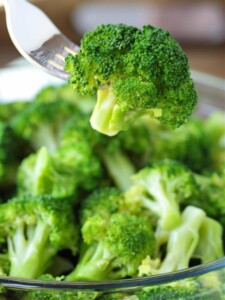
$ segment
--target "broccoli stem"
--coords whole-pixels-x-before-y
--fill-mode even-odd
[[[83,249],[83,255],[81,255],[80,259],[76,267],[73,272],[69,274],[66,278],[67,281],[88,280],[101,280],[106,279],[105,275],[109,261],[109,256],[108,252],[102,242],[98,242],[100,243],[95,243],[92,245],[86,247],[88,248]]]
[[[151,181],[151,183],[147,185],[147,190],[149,194],[155,198],[155,200],[152,200],[146,197],[143,197],[143,206],[151,210],[155,213],[160,217],[159,221],[160,225],[161,228],[165,230],[170,230],[174,228],[178,225],[179,225],[181,219],[180,214],[179,205],[176,201],[173,196],[171,197],[165,189],[163,185],[163,183],[160,178],[160,176],[155,176],[155,179]]]
[[[116,152],[110,153],[104,152],[106,153],[101,153],[104,164],[105,164],[108,171],[116,185],[120,190],[125,192],[126,191],[131,187],[132,183],[131,177],[136,171],[134,167],[128,158],[121,151],[117,150]]]
[[[169,235],[167,247],[167,253],[162,263],[159,273],[164,273],[171,272],[187,268],[189,267],[189,262],[196,248],[199,241],[199,230],[202,223],[205,217],[205,212],[201,209],[197,208],[193,206],[187,206],[182,214],[182,221],[181,225],[171,231]]]
[[[18,226],[14,234],[11,238],[8,238],[8,243],[9,255],[11,263],[10,269],[9,276],[27,278],[36,278],[42,274],[46,269],[49,265],[51,259],[55,253],[53,249],[49,246],[45,246],[48,242],[49,232],[49,226],[40,220],[34,228],[32,225],[26,227],[24,223]]]
[[[121,129],[124,129],[124,114],[121,109],[120,109],[116,103],[116,99],[112,90],[113,89],[104,88],[106,89],[100,89],[98,90],[97,101],[92,114],[90,121],[92,128],[93,128],[98,131],[109,136],[113,136],[117,134]]]

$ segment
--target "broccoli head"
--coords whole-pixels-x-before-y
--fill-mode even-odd
[[[46,271],[52,260],[59,250],[66,249],[70,250],[75,254],[77,250],[78,233],[71,205],[66,201],[61,201],[50,196],[36,196],[22,195],[11,199],[5,203],[0,205],[0,228],[1,236],[7,238],[8,244],[8,255],[10,263],[10,268],[9,275],[15,277],[36,278]]]
[[[163,123],[175,128],[184,123],[191,114],[197,102],[197,97],[193,83],[190,77],[188,61],[180,46],[166,30],[148,25],[140,29],[123,24],[110,24],[99,26],[92,31],[86,33],[81,41],[81,50],[74,56],[71,54],[66,57],[65,70],[72,74],[69,80],[69,82],[78,93],[94,95],[97,94],[97,102],[93,111],[90,121],[93,128],[107,135],[111,136],[116,134],[121,130],[126,130],[130,122],[134,120],[141,115],[146,114],[159,120]]]
[[[138,268],[143,258],[149,254],[154,256],[155,248],[155,237],[150,225],[143,218],[131,215],[127,213],[117,213],[112,215],[108,218],[103,218],[97,215],[88,218],[83,225],[81,231],[82,231],[83,243],[80,256],[78,263],[73,272],[66,277],[66,280],[70,281],[83,280],[102,280],[123,278],[136,275],[138,272]]]

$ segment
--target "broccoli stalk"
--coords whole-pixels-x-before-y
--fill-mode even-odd
[[[187,206],[184,210],[182,214],[182,221],[180,225],[172,230],[169,235],[166,252],[166,255],[162,262],[161,266],[158,273],[164,273],[171,272],[183,269],[188,268],[190,260],[199,242],[199,235],[200,227],[206,216],[204,211],[200,209],[193,206]]]
[[[67,201],[62,202],[49,196],[21,196],[12,199],[0,206],[0,233],[7,238],[8,244],[8,253],[10,264],[10,268],[9,275],[15,277],[36,278],[42,274],[49,266],[53,258],[59,250],[65,249],[69,249],[74,253],[76,252],[78,236],[77,229],[72,211],[71,206]]]
[[[224,256],[223,245],[222,234],[223,236],[223,228],[221,224],[212,218],[206,217],[201,224],[199,233],[200,237],[199,242],[196,249],[194,253],[194,257],[201,259],[201,262],[204,263],[209,262],[215,260]]]
[[[118,149],[118,150],[112,153],[110,153],[106,151],[101,153],[102,158],[105,165],[111,177],[116,185],[120,190],[125,192],[129,189],[132,184],[132,175],[134,175],[136,171],[134,166],[128,158],[123,152]]]
[[[26,228],[25,224],[18,225],[13,235],[8,238],[8,243],[9,255],[11,263],[11,266],[9,275],[14,277],[31,278],[36,278],[38,274],[42,274],[43,270],[49,265],[52,258],[56,254],[55,248],[50,245],[48,240],[49,238],[49,225],[45,223],[41,218],[36,221],[35,227],[31,226]],[[26,236],[24,234],[26,231]]]

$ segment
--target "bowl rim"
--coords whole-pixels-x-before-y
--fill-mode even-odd
[[[1,285],[7,288],[13,288],[30,290],[35,289],[62,290],[71,290],[102,291],[106,290],[108,291],[117,289],[130,288],[134,288],[147,286],[166,283],[203,275],[207,273],[219,270],[225,267],[225,257],[209,262],[185,269],[179,271],[150,276],[135,278],[115,280],[95,281],[77,281],[73,282],[65,281],[50,281],[34,279],[18,278],[6,276],[0,276],[0,285]]]

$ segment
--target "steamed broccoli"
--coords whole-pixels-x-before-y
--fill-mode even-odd
[[[143,258],[147,256],[147,254],[154,255],[155,249],[155,241],[154,234],[149,223],[140,217],[133,216],[127,213],[116,213],[107,218],[96,215],[87,219],[83,225],[81,231],[82,231],[83,243],[81,250],[80,257],[74,271],[65,278],[69,281],[84,280],[102,280],[123,278],[136,275],[138,272],[138,267]]]
[[[211,218],[207,217],[203,221],[200,227],[199,234],[200,235],[199,242],[193,256],[199,258],[203,264],[204,263],[209,262],[215,260],[224,256],[223,245],[222,234],[223,236],[223,228],[221,224],[215,220]]]
[[[13,192],[16,180],[16,173],[18,166],[23,158],[29,153],[29,148],[26,144],[14,131],[9,124],[0,121],[0,197],[2,197],[4,193],[8,191]]]
[[[38,289],[25,292],[22,298],[22,300],[71,300],[93,300],[98,298],[99,292],[90,290],[91,291],[75,290],[70,290],[60,289],[50,290],[42,289]],[[56,278],[49,274],[45,274],[37,278],[40,280],[49,282],[54,281],[61,281],[65,278],[61,277],[56,277]]]
[[[199,193],[199,197],[191,198],[185,203],[188,204],[194,205],[203,209],[209,217],[211,217],[219,221],[219,222],[224,228],[225,224],[225,169],[219,173],[214,172],[214,173],[207,175],[209,176],[195,174],[195,179],[198,185]]]
[[[143,288],[140,290],[136,292],[136,294],[138,298],[138,300],[177,300],[177,299],[181,300],[194,299],[196,295],[199,295],[200,288],[200,284],[195,280],[194,279],[190,279],[188,280],[182,280],[175,283],[171,283],[154,286]],[[205,298],[197,298],[200,299],[207,299]]]
[[[193,206],[187,206],[182,213],[182,217],[181,224],[172,230],[169,235],[166,252],[166,256],[162,261],[159,271],[159,273],[164,273],[176,271],[183,269],[188,268],[190,264],[190,261],[199,242],[200,236],[200,228],[206,216],[204,211],[200,209]],[[207,243],[203,246],[208,247]]]
[[[126,130],[130,122],[134,120],[141,115],[146,114],[159,120],[163,123],[175,128],[184,123],[191,114],[197,102],[197,97],[193,83],[190,77],[188,61],[181,48],[168,32],[162,29],[148,25],[140,29],[122,24],[113,25],[109,24],[99,26],[92,31],[86,33],[81,41],[81,50],[74,56],[71,54],[66,57],[65,70],[71,73],[69,82],[79,94],[97,95],[97,102],[93,111],[90,121],[93,128],[107,135],[111,136],[116,134],[121,130]]]
[[[124,191],[132,184],[131,177],[135,172],[135,167],[133,163],[129,157],[123,149],[123,145],[126,143],[125,138],[119,136],[111,138],[104,136],[93,130],[88,124],[88,115],[77,114],[65,124],[64,135],[67,136],[72,137],[74,143],[78,144],[85,140],[85,141],[101,163],[105,168],[110,177],[117,187]],[[90,164],[87,166],[90,171]]]
[[[25,101],[18,101],[3,103],[2,104],[0,100],[0,120],[1,122],[5,122],[8,124],[9,124],[11,123],[11,119],[16,115],[17,115],[25,109],[28,104],[29,106],[29,102]]]
[[[123,201],[122,195],[118,189],[114,187],[107,187],[96,190],[92,193],[85,199],[81,202],[80,210],[79,211],[79,215],[81,224],[84,224],[87,219],[92,216],[96,215],[100,216],[104,219],[108,219],[111,215],[118,212],[121,204]]]
[[[18,193],[28,193],[34,195],[43,195],[48,194],[56,198],[70,198],[75,196],[77,188],[78,182],[77,174],[74,174],[73,170],[64,165],[52,155],[48,151],[44,146],[38,152],[30,155],[25,159],[21,163],[18,170],[17,175],[17,187]]]
[[[25,109],[13,118],[11,123],[13,128],[18,135],[22,137],[29,142],[34,150],[38,150],[39,148],[43,146],[47,147],[50,152],[54,152],[54,151],[58,146],[60,142],[61,138],[61,132],[63,125],[73,114],[77,112],[78,108],[74,105],[61,99],[57,99],[56,101],[48,102],[34,101],[30,103]]]
[[[180,208],[181,202],[194,196],[197,192],[197,185],[192,174],[184,165],[172,160],[165,160],[155,164],[148,168],[146,167],[133,176],[134,184],[127,192],[125,195],[125,202],[129,209],[130,209],[134,212],[140,213],[141,210],[149,211],[151,214],[155,214],[158,218],[159,226],[162,230],[169,230],[174,228],[179,225],[181,221]]]
[[[0,232],[1,236],[6,237],[8,242],[8,253],[10,264],[10,268],[9,275],[16,277],[35,278],[41,275],[47,268],[50,264],[52,259],[60,249],[70,249],[74,254],[77,250],[78,233],[71,205],[66,201],[61,201],[48,196],[22,196],[13,198],[7,202],[0,205]]]

